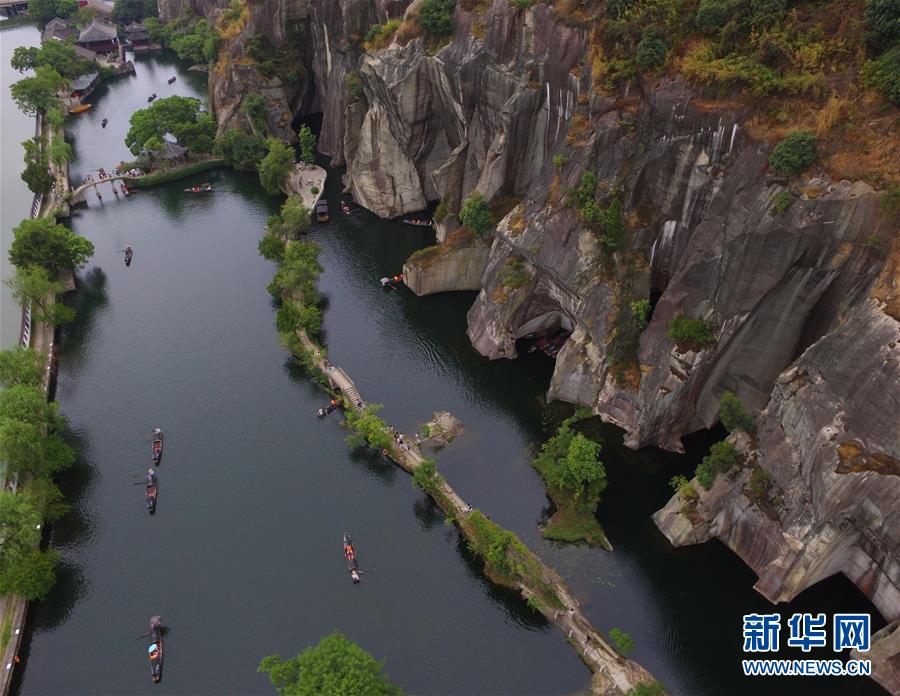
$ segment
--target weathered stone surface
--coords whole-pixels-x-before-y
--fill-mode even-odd
[[[479,289],[481,278],[488,260],[489,249],[487,245],[471,243],[465,246],[442,248],[435,258],[426,261],[413,259],[407,261],[403,267],[403,271],[406,285],[418,296],[443,292]]]

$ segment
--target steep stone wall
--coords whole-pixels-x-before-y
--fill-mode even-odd
[[[399,0],[310,0],[304,10],[291,10],[302,28],[287,38],[283,12],[253,8],[252,27],[226,50],[240,58],[243,40],[263,26],[278,40],[300,41],[307,81],[271,98],[283,115],[323,111],[319,149],[348,170],[344,182],[359,203],[387,218],[418,210],[438,198],[447,210],[438,238],[445,238],[465,197],[477,189],[490,201],[511,197],[521,201],[498,226],[467,322],[472,345],[485,356],[515,358],[515,340],[532,327],[556,323],[574,331],[557,358],[549,396],[585,405],[627,431],[627,445],[681,449],[681,437],[716,422],[719,397],[732,390],[752,409],[762,409],[757,440],[742,443],[747,465],[717,482],[688,518],[677,495],[656,521],[674,543],[696,543],[718,535],[761,575],[757,588],[773,601],[784,601],[831,573],[844,572],[891,619],[900,617],[896,462],[900,459],[899,409],[898,328],[897,223],[879,207],[880,193],[864,183],[828,179],[823,173],[790,183],[773,176],[768,167],[769,145],[749,137],[740,100],[714,102],[676,79],[632,84],[624,95],[595,92],[587,32],[558,21],[547,3],[519,9],[506,0],[457,4],[455,35],[441,48],[416,37],[367,54],[361,40],[371,25],[414,13],[418,3]],[[585,170],[596,174],[605,205],[619,198],[627,221],[626,247],[612,258],[567,199]],[[617,319],[626,302],[646,297],[657,303],[640,337],[636,364],[627,370],[612,359]],[[240,117],[240,97],[257,84],[229,62],[210,77],[220,127]],[[473,265],[455,260],[460,250],[429,272],[414,265],[407,270],[420,292],[473,286]],[[681,315],[708,321],[715,341],[705,346],[677,346],[666,336],[670,319]],[[762,510],[744,493],[752,467],[765,468],[783,493],[780,507]],[[513,258],[527,273],[527,281],[509,286],[506,268]],[[777,211],[773,199],[790,184],[796,196],[785,211]]]

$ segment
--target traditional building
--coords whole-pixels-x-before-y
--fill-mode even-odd
[[[127,40],[130,45],[132,50],[136,52],[146,50],[150,47],[150,39],[146,29],[143,25],[135,21],[130,24],[125,26],[125,33]]]
[[[102,22],[93,20],[82,29],[78,37],[77,44],[82,47],[98,53],[110,53],[117,52],[119,47],[119,43],[116,26]]]
[[[58,40],[64,42],[71,38],[78,38],[79,32],[73,21],[59,18],[52,18],[46,25],[42,33],[41,38],[42,43],[51,40]]]
[[[94,89],[100,81],[99,73],[93,72],[88,74],[80,76],[71,84],[70,91],[70,96],[77,99],[82,99],[88,96]]]

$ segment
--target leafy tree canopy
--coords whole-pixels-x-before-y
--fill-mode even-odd
[[[300,128],[298,133],[301,152],[301,159],[306,162],[314,162],[315,158],[315,153],[317,145],[317,138],[309,127],[305,125]]]
[[[726,391],[720,399],[719,406],[719,416],[722,423],[729,432],[733,432],[740,430],[751,434],[755,429],[755,422],[753,417],[749,414],[741,400],[732,391]]]
[[[482,194],[478,192],[476,192],[467,197],[459,214],[459,218],[462,223],[467,226],[480,237],[486,237],[490,235],[494,227],[493,217],[489,207]]]
[[[42,378],[42,372],[41,361],[35,351],[29,348],[18,348],[9,350],[0,351],[0,386],[10,387],[22,384],[27,385],[36,385],[40,383]]]
[[[454,18],[455,0],[424,0],[419,9],[418,21],[425,31],[431,34],[440,36],[452,33],[454,28]]]
[[[65,85],[65,80],[55,69],[48,65],[43,65],[36,68],[34,76],[25,78],[13,84],[10,89],[11,94],[19,109],[27,115],[32,116],[45,111],[58,103],[57,93],[61,91]]]
[[[239,171],[252,171],[257,169],[261,161],[267,154],[267,145],[263,138],[255,134],[247,133],[236,128],[229,128],[215,141],[214,152]]]
[[[281,194],[283,182],[294,165],[294,151],[289,145],[276,138],[269,138],[267,142],[268,146],[268,153],[260,163],[259,170],[260,182],[268,194],[273,195]]]
[[[28,6],[29,14],[42,27],[54,17],[65,18],[71,17],[78,13],[79,6],[77,0],[28,0]]]
[[[113,19],[117,22],[127,24],[136,21],[140,22],[146,17],[158,17],[158,6],[156,0],[115,0],[113,11]]]
[[[338,632],[320,640],[316,646],[307,648],[295,657],[285,660],[275,654],[263,659],[258,670],[267,674],[280,696],[399,696],[403,693],[400,688],[389,683],[382,674],[383,664],[375,660],[373,656]]]
[[[155,101],[151,106],[134,112],[130,119],[130,127],[124,142],[135,156],[148,149],[148,142],[155,138],[162,141],[167,134],[174,136],[177,141],[195,153],[204,153],[212,151],[216,127],[214,118],[202,109],[199,99],[177,95]]]
[[[814,163],[817,157],[815,136],[810,131],[794,131],[785,136],[775,147],[769,157],[769,163],[777,172],[792,176],[800,173]]]
[[[39,47],[18,47],[14,49],[11,61],[11,66],[20,72],[46,66],[52,68],[65,79],[71,80],[81,75],[95,71],[98,67],[94,61],[78,56],[71,45],[58,41],[47,41]]]
[[[47,151],[43,146],[43,141],[36,137],[23,143],[25,167],[21,174],[21,178],[32,192],[36,194],[45,194],[51,189],[53,182],[53,177],[49,171],[49,159]]]
[[[84,265],[94,252],[94,245],[88,240],[57,223],[51,218],[24,219],[13,231],[14,239],[9,250],[9,259],[12,264],[21,268],[29,266],[40,266],[53,273],[61,269],[74,270]]]

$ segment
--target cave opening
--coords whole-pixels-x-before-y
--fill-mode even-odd
[[[647,317],[648,322],[652,318],[655,308],[659,301],[663,292],[660,288],[656,287],[651,287],[649,293],[648,299],[650,304],[650,309],[649,313]]]
[[[575,325],[568,316],[554,309],[531,319],[520,326],[516,333],[515,347],[517,355],[521,356],[535,354],[541,352],[555,360],[565,343],[571,335]]]

